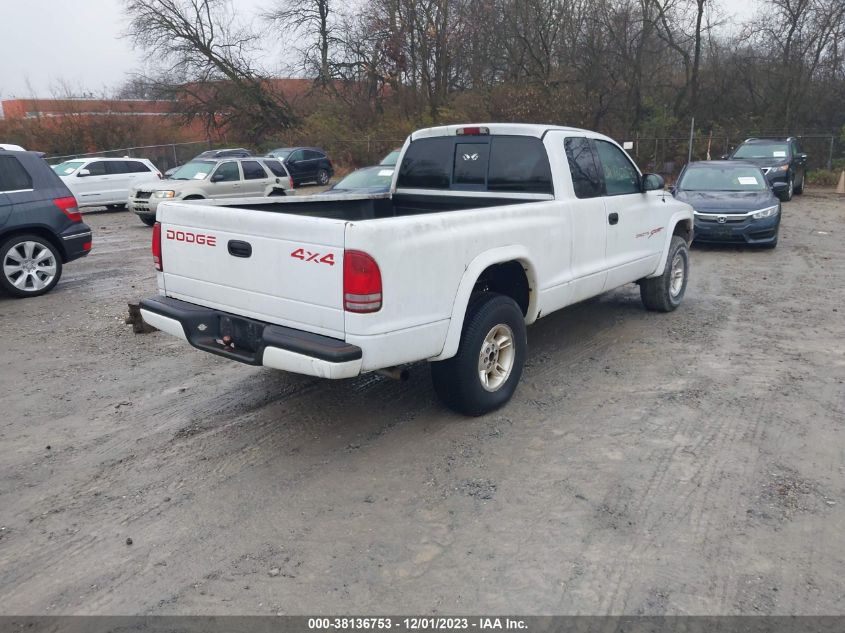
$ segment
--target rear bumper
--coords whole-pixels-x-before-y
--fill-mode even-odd
[[[64,249],[65,258],[65,262],[69,262],[88,255],[92,246],[92,231],[88,225],[80,222],[72,225],[62,233],[60,235]]]
[[[185,340],[198,349],[247,364],[263,366],[291,372],[331,379],[349,378],[360,374],[362,365],[362,349],[341,340],[255,320],[161,296],[141,301],[141,313],[146,323],[169,334]]]

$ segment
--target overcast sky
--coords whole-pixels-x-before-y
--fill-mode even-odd
[[[60,93],[59,84],[64,81],[75,93],[89,91],[97,94],[118,87],[131,72],[141,70],[145,62],[143,51],[134,50],[132,44],[122,36],[126,23],[122,0],[0,0],[0,99],[33,97],[49,97],[53,93]],[[742,20],[751,14],[756,0],[718,0],[727,12]],[[236,0],[235,7],[246,16],[253,16],[258,10],[272,5],[272,0]],[[268,58],[267,66],[275,66]]]

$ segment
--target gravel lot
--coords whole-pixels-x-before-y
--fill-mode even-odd
[[[691,280],[683,307],[669,316],[644,312],[634,285],[546,317],[529,329],[530,359],[514,401],[496,414],[469,420],[445,411],[434,399],[426,365],[414,367],[407,384],[372,376],[335,383],[244,366],[195,350],[161,333],[137,335],[124,322],[127,303],[156,293],[147,228],[127,212],[85,214],[96,235],[92,256],[69,265],[59,286],[48,296],[22,301],[0,296],[0,324],[5,339],[0,374],[0,614],[546,613],[619,614],[843,614],[845,605],[845,199],[810,190],[786,205],[779,247],[773,251],[738,248],[693,248]]]

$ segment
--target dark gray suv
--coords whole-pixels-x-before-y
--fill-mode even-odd
[[[733,160],[740,160],[754,164],[762,170],[769,184],[782,201],[788,201],[792,199],[793,194],[803,194],[805,184],[807,155],[801,152],[797,138],[793,137],[786,138],[749,138],[733,150],[729,158]]]
[[[57,284],[61,276],[63,264],[87,255],[92,247],[92,231],[82,220],[75,199],[67,187],[38,153],[0,150],[0,288],[15,297],[33,297],[46,293]]]

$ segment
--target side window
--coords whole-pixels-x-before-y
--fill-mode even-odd
[[[597,197],[602,195],[601,179],[590,142],[587,138],[581,137],[565,138],[565,150],[568,161],[574,189],[576,197],[581,199]]]
[[[599,160],[604,173],[606,195],[610,196],[640,193],[640,178],[638,172],[630,161],[622,151],[614,145],[605,141],[595,140]]]
[[[119,175],[129,173],[129,163],[126,161],[109,161],[105,163],[106,173],[110,175]]]
[[[281,162],[277,160],[263,160],[264,164],[275,176],[280,177],[288,177],[288,174]]]
[[[95,161],[90,163],[83,168],[87,169],[90,173],[89,176],[102,176],[107,174],[107,161]]]
[[[220,164],[214,173],[215,180],[221,182],[232,182],[240,180],[240,172],[237,163],[229,161],[231,162],[225,162]]]
[[[525,192],[530,193],[553,193],[552,178],[547,153],[542,141],[538,138],[521,136],[493,136],[491,140],[488,178],[487,182],[489,191]]]
[[[33,186],[32,180],[29,174],[15,157],[11,156],[0,156],[0,192],[7,192],[25,190],[30,190]]]
[[[303,150],[299,150],[292,152],[289,158],[289,161],[299,161],[303,160],[305,155]]]
[[[243,161],[241,164],[244,176],[244,180],[251,180],[264,179],[269,178],[261,165],[256,161]]]
[[[126,161],[127,169],[128,173],[149,173],[151,170],[146,164],[139,161]]]

